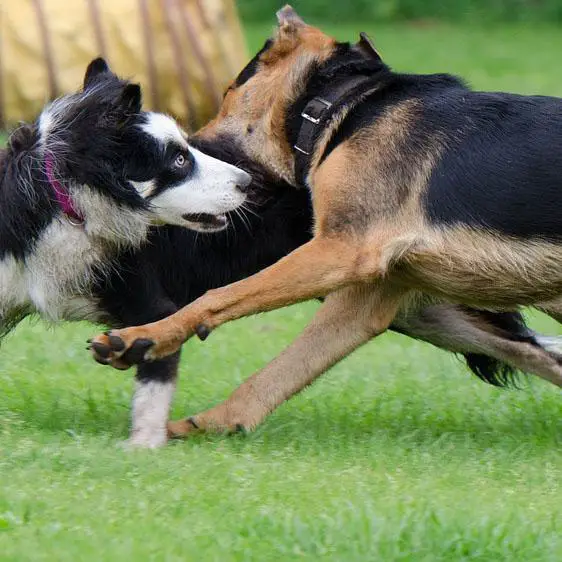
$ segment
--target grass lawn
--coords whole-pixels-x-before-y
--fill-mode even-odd
[[[85,341],[97,328],[87,325],[67,325],[52,331],[40,323],[24,323],[6,341],[0,356],[0,561],[228,561],[315,560],[352,561],[562,561],[562,398],[558,389],[533,380],[520,391],[500,391],[473,379],[455,357],[397,335],[387,334],[348,358],[303,394],[283,406],[252,435],[228,437],[199,437],[156,452],[123,453],[116,445],[127,435],[132,372],[121,373],[92,363],[84,349]],[[466,76],[476,87],[562,95],[562,74],[559,70],[562,34],[555,28],[466,29],[456,26],[381,26],[372,35],[388,62],[398,69],[455,72]],[[204,344],[194,341],[186,345],[174,417],[196,412],[226,397],[236,385],[278,353],[308,322],[317,305],[311,303],[240,321],[219,330]],[[260,47],[271,25],[249,27],[251,48]],[[327,28],[345,39],[376,26],[359,24],[341,29]],[[551,333],[560,333],[559,325],[536,314],[532,323]]]

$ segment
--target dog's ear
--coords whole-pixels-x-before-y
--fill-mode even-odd
[[[365,32],[360,32],[360,40],[356,43],[355,48],[361,52],[364,56],[378,60],[381,60],[381,57],[374,44]]]
[[[127,84],[123,90],[120,100],[121,106],[127,114],[138,113],[141,111],[142,103],[142,95],[141,88],[139,84]]]
[[[283,35],[290,35],[295,33],[301,28],[306,26],[306,24],[293,8],[287,4],[275,14],[277,17],[279,33]]]
[[[84,90],[86,90],[98,76],[107,73],[111,72],[107,63],[103,58],[99,57],[91,61],[87,67],[84,79]]]

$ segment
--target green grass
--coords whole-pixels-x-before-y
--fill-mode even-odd
[[[562,4],[561,0],[427,0],[349,0],[343,2],[327,2],[327,0],[291,0],[291,4],[303,18],[315,17],[325,18],[329,16],[335,22],[349,21],[354,22],[360,21],[393,22],[427,19],[480,24],[492,22],[560,22],[562,18]],[[253,21],[262,21],[271,18],[283,3],[278,0],[238,0],[237,4],[243,17]]]
[[[95,365],[84,350],[85,339],[98,329],[87,325],[67,325],[51,331],[42,324],[25,322],[7,339],[0,355],[0,561],[238,560],[428,561],[562,561],[562,402],[559,390],[535,380],[521,391],[501,391],[474,380],[456,358],[398,335],[386,334],[341,363],[311,388],[279,409],[253,435],[228,437],[201,437],[154,452],[123,453],[116,445],[127,435],[132,376]],[[423,71],[454,71],[466,76],[479,88],[562,94],[562,76],[557,65],[562,37],[555,29],[478,30],[443,26],[427,28],[398,26],[381,28],[373,34],[385,57],[396,68]],[[174,417],[196,412],[226,397],[235,386],[274,356],[302,329],[318,305],[311,303],[236,322],[219,330],[204,344],[194,341],[186,345]],[[549,333],[560,333],[559,325],[535,315],[532,322]],[[269,28],[265,26],[248,30],[252,48],[256,48]],[[352,27],[344,28],[339,36],[352,37]]]

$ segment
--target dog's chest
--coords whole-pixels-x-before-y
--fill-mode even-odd
[[[45,231],[30,254],[22,261],[9,257],[0,261],[0,312],[7,315],[12,308],[27,307],[50,321],[83,319],[96,320],[99,315],[95,300],[91,293],[91,287],[95,276],[104,273],[104,255],[100,248],[96,248],[81,227],[57,219]]]

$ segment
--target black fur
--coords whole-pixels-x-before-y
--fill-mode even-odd
[[[518,388],[519,373],[507,363],[503,363],[497,359],[493,357],[481,354],[473,353],[468,353],[464,355],[467,365],[474,374],[483,381],[497,387],[510,388]]]
[[[227,230],[210,235],[203,235],[179,227],[165,226],[152,229],[147,242],[140,249],[125,251],[115,258],[113,272],[109,278],[101,279],[94,290],[106,321],[112,328],[144,324],[167,316],[196,299],[210,289],[219,287],[251,275],[276,261],[311,238],[311,207],[308,193],[304,190],[297,190],[281,182],[273,182],[269,176],[239,155],[233,146],[227,143],[209,145],[193,140],[191,144],[211,155],[242,167],[252,174],[254,209],[244,217],[234,214],[230,217],[230,224]],[[175,378],[177,362],[166,359],[139,366],[138,377],[143,380],[154,379],[162,381]]]
[[[300,95],[288,106],[284,132],[291,146],[296,144],[302,122],[301,112],[310,100],[334,88],[334,83],[353,77],[362,75],[372,78],[369,82],[361,84],[360,91],[366,91],[376,84],[377,90],[353,108],[341,124],[321,157],[322,162],[333,149],[360,129],[372,123],[390,106],[406,99],[439,99],[442,92],[465,92],[469,91],[461,79],[447,74],[421,75],[395,74],[382,60],[374,48],[369,44],[367,49],[360,43],[354,47],[347,43],[338,43],[332,57],[320,65],[312,65],[305,80],[305,85]],[[493,358],[475,353],[466,353],[465,357],[468,366],[478,377],[492,385],[501,386],[515,385],[517,372],[512,367]],[[482,311],[470,311],[474,314],[480,315],[503,336],[514,341],[524,341],[537,345],[532,331],[528,329],[521,314],[516,312],[504,313],[493,313]],[[258,71],[259,57],[272,45],[269,40],[240,74],[235,82],[234,88],[244,84]],[[411,139],[415,147],[423,146],[424,138],[428,131],[422,128],[411,131],[415,138]],[[406,162],[395,163],[405,174],[412,173],[412,167]],[[341,100],[339,106],[343,105],[356,95],[358,91],[350,91],[349,96]],[[236,163],[231,154],[215,154],[220,158]],[[397,327],[390,327],[397,331],[402,331]],[[222,146],[229,146],[225,140]],[[333,107],[332,113],[339,108]],[[404,186],[408,183],[405,177]]]
[[[317,96],[322,96],[326,91],[334,88],[335,84],[339,84],[350,77],[363,76],[370,77],[371,81],[360,85],[358,89],[351,89],[346,96],[339,101],[338,105],[332,107],[327,119],[341,107],[357,96],[359,90],[366,91],[381,80],[391,71],[378,57],[366,56],[363,50],[352,46],[347,43],[338,43],[333,56],[323,63],[311,65],[305,78],[305,85],[301,94],[288,106],[285,127],[285,132],[291,146],[296,145],[302,121],[301,114],[308,102]]]
[[[154,146],[149,146],[151,139],[137,128],[146,117],[137,111],[141,93],[136,86],[127,84],[108,71],[85,80],[88,90],[69,96],[60,105],[60,116],[54,117],[46,147],[39,146],[39,124],[21,126],[10,135],[7,148],[0,152],[0,260],[9,255],[21,261],[33,251],[37,239],[60,211],[52,188],[47,180],[45,169],[45,150],[53,156],[54,174],[61,184],[93,185],[119,203],[138,209],[146,209],[148,204],[127,182],[125,173],[131,168],[137,168],[139,161],[147,161],[155,152]]]
[[[260,194],[259,202],[245,220],[235,215],[231,217],[231,225],[227,231],[208,236],[202,236],[181,228],[168,226],[155,229],[151,232],[149,242],[139,250],[123,253],[117,261],[118,272],[97,287],[96,292],[107,315],[107,322],[114,327],[143,324],[166,316],[200,296],[207,290],[244,278],[271,264],[310,239],[312,219],[311,204],[307,190],[297,190],[276,180],[244,158],[237,148],[225,140],[210,144],[192,138],[193,145],[211,155],[242,167],[251,173],[254,179],[254,199]],[[465,356],[469,368],[482,380],[498,386],[508,386],[514,383],[516,372],[509,366],[486,356],[471,353]],[[517,341],[534,341],[532,332],[528,329],[520,313],[505,313],[497,314],[480,311],[470,311],[481,316],[504,337]],[[138,375],[144,380],[151,379],[164,380],[174,378],[176,371],[176,361],[143,364]],[[392,330],[401,331],[392,325]]]
[[[273,42],[271,39],[268,39],[260,50],[250,61],[239,74],[236,79],[234,83],[234,87],[238,87],[242,85],[248,81],[252,77],[256,74],[259,68],[259,61],[260,57],[263,53],[269,49]]]
[[[152,229],[147,242],[141,249],[122,252],[114,261],[118,272],[100,283],[95,290],[108,321],[114,327],[143,324],[168,315],[176,309],[189,303],[209,289],[222,286],[248,276],[273,263],[309,239],[311,235],[311,212],[308,193],[276,183],[255,187],[260,194],[260,202],[244,217],[232,214],[228,230],[210,235],[202,235],[179,227],[165,226]],[[217,147],[212,151],[205,147],[208,154],[225,157],[232,149]],[[247,163],[242,167],[253,173],[254,185],[260,175]],[[232,158],[232,162],[240,165],[240,159]]]
[[[492,229],[507,235],[524,238],[539,237],[554,240],[562,239],[562,177],[562,99],[538,96],[529,97],[497,93],[472,92],[464,88],[443,88],[424,101],[424,115],[419,127],[429,133],[446,135],[446,147],[438,165],[433,171],[425,199],[426,212],[433,223],[461,224]]]
[[[97,59],[89,65],[84,81],[84,90],[55,101],[45,113],[50,114],[47,138],[41,142],[41,120],[32,125],[24,125],[13,132],[8,140],[8,147],[0,152],[0,260],[9,255],[22,260],[33,251],[35,243],[43,231],[60,211],[53,188],[48,182],[46,174],[46,157],[51,155],[55,179],[66,189],[87,185],[122,206],[139,211],[149,209],[150,200],[166,189],[186,180],[195,170],[193,157],[189,151],[171,141],[163,148],[160,142],[142,130],[141,126],[147,122],[147,114],[141,112],[141,93],[138,85],[127,83],[111,73],[102,59]],[[131,185],[130,181],[155,180],[155,188],[146,200]],[[185,157],[185,166],[180,168],[172,165],[179,154]]]
[[[130,185],[127,180],[134,179],[128,174],[141,168],[162,166],[156,143],[151,137],[141,131],[140,126],[146,119],[146,115],[140,112],[140,90],[137,85],[129,84],[108,71],[86,80],[87,88],[84,92],[67,97],[70,102],[64,109],[64,119],[54,125],[49,134],[53,148],[56,176],[67,181],[87,185],[105,194],[109,193],[114,201],[131,208],[138,209],[147,208],[148,203]],[[68,152],[57,153],[57,146],[64,146]]]

